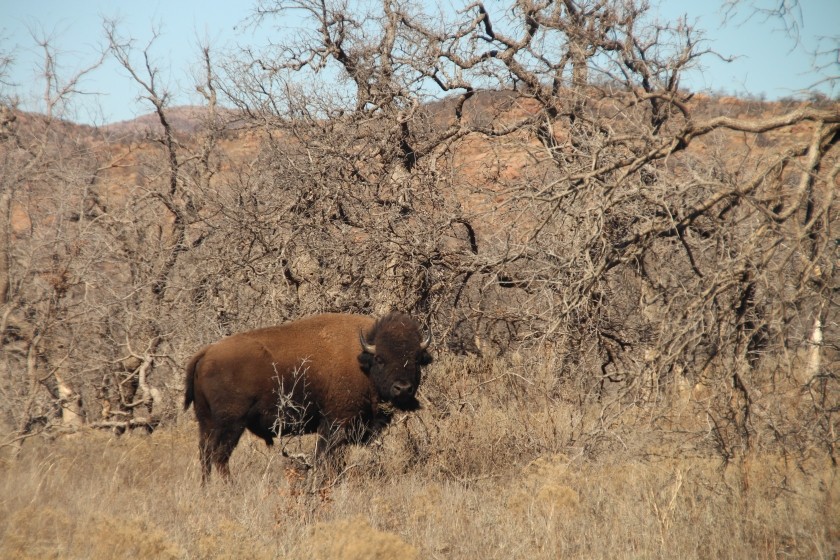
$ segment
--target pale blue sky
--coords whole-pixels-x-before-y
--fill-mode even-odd
[[[151,39],[153,26],[161,33],[152,51],[170,90],[177,93],[175,104],[200,103],[192,87],[191,68],[197,59],[199,41],[209,42],[218,51],[232,46],[263,45],[276,31],[266,29],[257,31],[240,25],[251,9],[252,2],[231,0],[148,0],[144,1],[68,0],[0,0],[0,56],[12,54],[16,60],[3,80],[12,84],[0,84],[0,95],[17,95],[26,110],[43,111],[42,88],[38,63],[42,56],[32,35],[50,38],[58,50],[59,71],[68,76],[91,63],[105,43],[101,18],[120,18],[122,33],[132,36],[141,47]],[[796,45],[782,30],[778,21],[754,17],[745,22],[743,15],[724,25],[720,10],[721,0],[652,0],[665,20],[685,14],[697,27],[705,30],[707,45],[723,55],[738,56],[736,61],[728,64],[712,57],[706,59],[703,70],[695,72],[682,81],[683,86],[695,91],[709,90],[734,94],[766,95],[769,100],[816,88],[832,97],[840,94],[825,84],[813,87],[821,76],[811,72],[813,60],[808,52],[819,48],[835,50],[833,64],[823,75],[840,75],[836,51],[840,34],[840,0],[801,0],[800,45]],[[140,91],[113,61],[109,61],[79,84],[81,90],[97,94],[79,97],[69,116],[80,122],[99,124],[129,119],[150,112],[150,105],[136,101]],[[746,0],[764,6],[774,4],[769,0]],[[488,0],[490,4],[499,4],[501,0]]]

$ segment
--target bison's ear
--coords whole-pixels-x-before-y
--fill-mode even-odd
[[[364,351],[359,354],[357,358],[364,373],[368,375],[370,374],[374,361],[374,355]]]

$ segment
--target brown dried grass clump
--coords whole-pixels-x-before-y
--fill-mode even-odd
[[[521,515],[530,515],[536,511],[543,515],[556,515],[570,516],[575,515],[580,505],[580,498],[578,492],[567,485],[569,462],[567,458],[560,456],[540,457],[533,461],[524,468],[518,481],[509,489],[508,506],[512,512]]]
[[[362,517],[315,524],[311,535],[301,548],[308,552],[307,556],[315,560],[331,560],[340,558],[346,560],[387,560],[398,559],[413,560],[420,557],[418,549],[408,544],[395,534],[378,530],[372,527],[367,520]]]
[[[34,559],[53,558],[107,558],[111,557],[134,558],[178,559],[185,557],[185,551],[163,530],[148,520],[138,517],[120,519],[89,512],[75,514],[66,510],[32,505],[15,512],[7,521],[6,531],[0,540],[0,558]]]

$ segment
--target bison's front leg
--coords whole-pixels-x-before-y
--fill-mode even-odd
[[[344,456],[348,440],[346,427],[329,419],[323,419],[318,426],[317,435],[318,436],[313,464],[311,487],[311,492],[318,492],[323,486],[332,485],[341,473],[344,463]]]

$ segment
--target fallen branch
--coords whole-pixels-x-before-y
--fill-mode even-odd
[[[102,420],[88,424],[89,428],[104,429],[122,429],[145,428],[150,432],[154,430],[158,424],[158,421],[145,418],[131,418],[133,419],[119,420]]]

